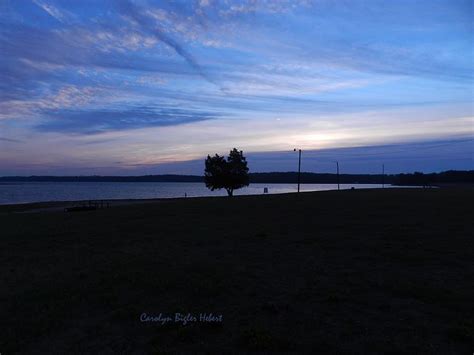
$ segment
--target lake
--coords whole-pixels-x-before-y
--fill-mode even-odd
[[[138,199],[167,198],[188,197],[219,196],[226,196],[226,190],[209,191],[203,183],[197,182],[193,183],[155,182],[0,182],[0,204],[9,204],[52,201],[68,201],[114,199]],[[266,184],[258,183],[235,191],[234,195],[249,195],[262,194],[266,186],[269,194],[297,192],[297,184]],[[320,191],[337,189],[337,184],[301,184],[300,191]],[[359,188],[381,188],[381,184],[341,184],[341,189]]]

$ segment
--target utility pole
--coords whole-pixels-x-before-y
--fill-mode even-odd
[[[335,161],[337,165],[337,180],[338,190],[340,190],[340,185],[339,170],[339,165],[338,161]]]
[[[382,188],[384,188],[384,164],[382,164]]]
[[[299,194],[300,190],[300,182],[301,166],[301,151],[302,153],[301,149],[298,149],[299,154],[298,171],[298,186],[297,191]],[[294,149],[295,153],[297,150],[295,147]]]

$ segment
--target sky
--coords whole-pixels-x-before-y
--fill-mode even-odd
[[[235,146],[248,157],[250,172],[297,170],[297,154],[292,149],[302,149],[302,171],[331,172],[337,160],[343,173],[380,173],[382,163],[388,173],[473,169],[474,133],[473,76],[474,2],[457,0],[401,1],[340,0],[268,1],[193,0],[173,1],[120,0],[115,1],[27,0],[0,0],[0,175],[87,175],[202,174],[206,155],[226,154]]]

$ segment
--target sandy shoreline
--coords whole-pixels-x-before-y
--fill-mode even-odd
[[[143,204],[174,200],[183,200],[187,198],[181,197],[183,198],[168,198],[146,199],[114,199],[92,200],[55,201],[30,202],[11,204],[4,204],[0,205],[0,213],[11,212],[32,212],[55,211],[61,211],[70,207],[88,205],[89,201],[98,203],[103,202],[105,206],[109,202],[109,208],[119,206],[135,204]],[[201,197],[193,197],[197,199]]]
[[[8,204],[0,204],[0,213],[4,212],[23,211],[46,211],[50,210],[55,211],[62,210],[68,207],[88,205],[90,200],[93,203],[99,203],[103,202],[105,204],[109,203],[110,207],[122,206],[126,205],[155,203],[169,201],[181,201],[193,199],[193,200],[200,199],[225,199],[229,196],[190,196],[188,197],[182,197],[134,199],[108,199],[86,200],[56,201],[31,202]],[[259,197],[257,196],[281,195],[296,194],[296,192],[291,192],[287,193],[279,193],[254,195],[237,195],[232,198],[244,198],[250,196]],[[324,190],[320,191],[305,191],[299,193],[303,194],[329,192],[338,190]],[[361,190],[373,190],[371,189],[358,189]]]

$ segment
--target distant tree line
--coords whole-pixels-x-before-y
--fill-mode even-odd
[[[394,176],[393,184],[400,185],[436,185],[460,183],[469,184],[474,184],[474,170],[466,171],[459,171],[451,170],[438,173],[433,173],[425,174],[421,172],[416,172],[412,174],[398,174]]]
[[[340,184],[380,184],[383,178],[385,184],[402,185],[420,185],[418,186],[429,185],[463,183],[474,184],[474,170],[466,171],[456,171],[452,170],[438,173],[430,173],[426,174],[419,172],[404,174],[387,174],[383,176],[380,174],[339,174]],[[297,172],[276,172],[274,173],[250,173],[250,183],[294,183],[297,179]],[[337,183],[337,175],[328,173],[301,173],[301,183]]]
[[[272,172],[268,173],[250,173],[250,181],[253,183],[296,183],[298,172]],[[364,183],[371,184],[380,183],[383,175],[357,174],[340,174],[340,183]],[[302,172],[300,179],[301,183],[337,183],[337,175],[329,173],[314,173]],[[387,181],[387,174],[384,179]]]
[[[204,176],[190,175],[171,175],[124,176],[36,176],[22,177],[20,176],[0,177],[0,182],[113,182],[204,182]],[[387,184],[402,185],[431,185],[454,184],[474,184],[474,170],[466,171],[457,171],[451,170],[438,173],[424,173],[418,172],[407,174],[393,174],[384,176],[384,182]],[[271,172],[269,173],[249,173],[249,183],[295,183],[297,180],[297,172]],[[353,184],[359,183],[364,184],[380,184],[382,181],[382,174],[340,174],[340,183]],[[337,183],[337,175],[326,173],[301,173],[301,183]]]
[[[203,176],[187,175],[177,175],[168,174],[164,175],[155,175],[133,176],[99,176],[95,175],[91,176],[37,176],[21,177],[23,176],[0,177],[0,181],[7,181],[26,182],[30,181],[35,182],[203,182],[204,180]]]

